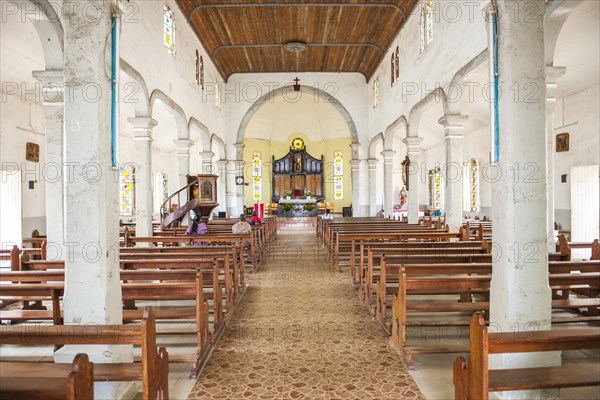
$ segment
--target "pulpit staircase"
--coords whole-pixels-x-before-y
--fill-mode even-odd
[[[196,177],[189,182],[186,186],[178,190],[165,201],[161,207],[161,228],[164,229],[179,225],[186,215],[192,211],[199,217],[208,216],[213,209],[218,206],[218,203],[209,203],[211,204],[202,203],[198,196],[190,196],[194,188],[199,186],[199,178]],[[191,197],[193,198],[181,206],[182,199],[185,201]],[[173,210],[173,204],[177,204],[177,208]]]

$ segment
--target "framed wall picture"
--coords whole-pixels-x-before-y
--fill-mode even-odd
[[[569,151],[569,133],[561,133],[556,136],[556,152],[565,152]]]
[[[26,145],[26,160],[29,161],[38,163],[39,162],[40,152],[40,148],[38,144],[27,142]]]

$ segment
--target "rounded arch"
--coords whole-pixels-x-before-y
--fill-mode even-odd
[[[334,97],[321,89],[309,86],[302,86],[302,95],[311,95],[315,98],[333,105],[335,109],[339,112],[344,119],[347,125],[351,135],[352,143],[358,143],[359,139],[357,129],[352,117],[345,107]],[[259,110],[261,106],[267,102],[271,101],[276,97],[286,95],[290,92],[293,92],[293,86],[285,86],[273,90],[265,94],[253,104],[245,114],[239,127],[237,135],[236,142],[239,144],[243,143],[245,133],[247,127],[255,113]]]
[[[149,92],[145,81],[141,74],[125,61],[121,58],[120,63],[121,70],[138,85],[137,89],[135,93],[139,95],[134,103],[136,117],[150,117],[151,115]],[[127,82],[120,86],[123,90],[128,91],[128,85],[132,82]]]
[[[218,156],[218,160],[222,160],[226,158],[226,150],[225,143],[218,135],[213,133],[210,138],[211,148],[212,149],[217,148],[219,153]]]
[[[418,136],[420,120],[423,113],[429,104],[433,102],[441,102],[444,110],[444,114],[449,114],[446,94],[442,87],[438,87],[431,92],[424,98],[413,106],[409,114],[408,123],[407,137],[414,137]]]
[[[202,143],[201,147],[203,151],[207,152],[211,151],[211,134],[209,129],[202,123],[195,118],[191,117],[188,124],[188,130],[191,134],[192,129],[195,128],[200,132],[200,138]]]
[[[564,24],[573,11],[585,1],[582,0],[573,0],[569,1],[563,1],[551,3],[546,11],[545,26],[544,30],[545,38],[544,42],[545,48],[545,60],[547,66],[554,66],[554,61],[557,41]]]
[[[15,7],[15,11],[28,5],[35,11],[24,13],[32,23],[40,39],[44,55],[46,70],[62,70],[64,66],[64,58],[63,53],[64,45],[63,41],[64,33],[60,17],[50,2],[46,0],[8,0],[7,3]],[[4,6],[2,12],[8,14],[12,12]]]
[[[152,93],[150,97],[150,108],[153,113],[154,107],[157,102],[163,104],[167,109],[173,116],[175,118],[178,129],[178,140],[189,140],[190,136],[189,130],[188,123],[185,113],[181,106],[180,106],[159,89],[155,89]]]
[[[457,115],[461,114],[461,110],[463,95],[463,89],[462,89],[465,77],[475,70],[478,67],[488,60],[489,56],[489,52],[487,48],[485,49],[456,72],[449,85],[447,91],[444,108],[447,113]]]
[[[397,138],[407,137],[408,131],[408,122],[406,116],[402,115],[386,128],[384,136],[384,150],[394,150],[394,139]],[[403,130],[404,135],[401,134]]]
[[[380,143],[383,148],[384,142],[384,136],[382,132],[381,132],[372,138],[369,144],[369,149],[368,151],[369,155],[369,159],[377,159],[379,158],[379,154],[377,154],[376,149]]]

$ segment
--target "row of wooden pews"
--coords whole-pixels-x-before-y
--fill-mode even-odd
[[[470,323],[470,318],[475,311],[485,321],[489,313],[489,306],[492,266],[491,223],[484,221],[469,221],[455,234],[443,229],[424,229],[420,226],[377,219],[321,221],[318,236],[334,265],[339,266],[348,258],[351,281],[365,306],[390,338],[390,344],[401,356],[409,368],[414,368],[413,357],[418,354],[467,353],[470,348],[464,330]],[[597,242],[587,244],[570,244],[563,240],[554,252],[548,255],[549,280],[552,291],[553,326],[568,323],[597,324],[600,319],[600,260],[571,260],[571,249],[586,246],[595,249]],[[485,397],[464,397],[468,390],[467,377],[456,372],[466,365],[463,360],[455,365],[455,383],[457,387],[457,399],[477,399]],[[590,374],[585,374],[586,378],[572,380],[575,386],[589,379]],[[480,363],[474,362],[474,374],[481,375]],[[505,380],[488,390],[502,390]],[[516,384],[515,390],[528,389],[521,384]],[[560,387],[561,382],[554,382],[552,387]],[[554,343],[555,348],[560,349],[560,343]],[[537,388],[536,383],[531,383],[531,388]],[[599,369],[597,363],[591,371]],[[471,352],[474,346],[471,338]]]
[[[0,325],[0,345],[38,346],[43,345],[135,345],[141,348],[141,358],[139,362],[98,364],[91,363],[85,353],[77,354],[72,364],[37,363],[0,360],[0,397],[14,399],[58,399],[77,400],[94,398],[93,382],[142,382],[142,399],[147,400],[161,399],[165,400],[169,398],[168,376],[169,366],[169,357],[165,348],[158,349],[156,343],[155,318],[152,308],[146,308],[140,324],[116,325],[57,325],[51,326],[29,325]]]

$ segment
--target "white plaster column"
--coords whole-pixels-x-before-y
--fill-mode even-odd
[[[351,173],[352,195],[353,217],[357,217],[360,216],[360,168],[361,160],[354,159],[350,161],[351,167]]]
[[[215,170],[214,172],[213,164],[212,160],[215,154],[214,153],[209,151],[207,151],[199,153],[201,162],[201,173],[204,174],[214,174]]]
[[[67,1],[62,6],[62,19],[64,31],[64,79],[69,85],[68,96],[65,92],[64,118],[65,122],[65,203],[66,217],[65,236],[68,252],[65,262],[64,324],[123,324],[119,258],[119,232],[118,171],[111,167],[111,84],[107,76],[110,66],[111,44],[106,38],[111,36],[112,1],[94,1],[96,10],[94,23],[90,23],[89,15],[82,13],[79,3]],[[54,357],[56,362],[71,362],[75,353],[86,352],[93,363],[114,362],[130,362],[132,358],[132,346],[66,346],[57,351]],[[94,383],[95,398],[120,398],[128,384],[122,383]]]
[[[369,196],[369,201],[368,216],[375,216],[378,211],[377,208],[377,199],[379,194],[376,187],[377,179],[377,165],[379,160],[375,159],[367,159],[368,167],[368,172],[369,180],[368,178]]]
[[[462,222],[463,193],[462,182],[462,176],[463,154],[462,150],[463,142],[463,127],[468,117],[463,115],[446,115],[440,119],[439,123],[444,127],[445,149],[444,186],[444,197],[445,195],[444,207],[446,224],[448,224],[451,232],[458,232]]]
[[[548,209],[547,220],[547,248],[549,252],[555,251],[554,229],[555,215],[555,204],[554,199],[555,195],[554,190],[555,186],[554,167],[555,143],[554,122],[554,114],[556,103],[556,98],[557,82],[560,77],[566,73],[566,67],[562,67],[546,66],[546,149],[547,153],[546,157],[547,191]]]
[[[227,212],[227,160],[217,160],[217,167],[218,169],[217,174],[219,177],[217,181],[217,197],[219,205],[218,210]]]
[[[152,224],[153,206],[152,186],[153,182],[152,167],[152,130],[158,124],[154,119],[146,117],[130,118],[127,121],[133,126],[136,164],[135,179],[135,204],[136,226],[136,235],[142,237],[149,237],[153,236],[153,228]],[[160,191],[160,188],[155,189]]]
[[[364,217],[369,216],[370,212],[369,199],[370,201],[369,195],[370,197],[369,188],[370,183],[369,176],[369,165],[367,159],[360,159],[359,170],[359,216]]]
[[[528,15],[528,18],[498,18],[498,25],[500,93],[520,94],[517,98],[513,95],[499,97],[499,150],[498,181],[492,185],[494,250],[491,289],[490,324],[495,330],[510,331],[530,331],[534,329],[549,329],[551,318],[551,292],[548,282],[547,225],[546,156],[546,98],[544,48],[544,23],[545,1],[498,0],[497,5],[500,15]],[[498,355],[491,359],[491,368],[513,368],[560,364],[560,357],[545,352]],[[506,398],[514,399],[548,397],[525,391],[506,394]],[[535,91],[525,90],[533,86]]]
[[[42,93],[44,101],[45,133],[46,142],[45,149],[45,165],[43,178],[46,184],[46,227],[48,259],[53,260],[64,260],[66,255],[65,246],[64,228],[65,224],[64,201],[63,146],[64,148],[64,76],[62,70],[46,70],[44,71],[34,71],[33,75],[43,86]]]
[[[380,152],[384,159],[384,198],[383,203],[384,211],[386,216],[392,215],[393,209],[393,177],[394,173],[393,158],[396,153],[395,151],[387,150]]]
[[[179,179],[179,188],[187,187],[187,176],[190,175],[190,149],[193,145],[193,141],[186,139],[179,139],[173,141],[177,147],[178,165]]]
[[[420,146],[423,139],[419,137],[409,137],[403,140],[407,147],[407,153],[410,160],[410,166],[407,172],[408,178],[408,224],[417,224],[419,217],[419,192],[421,183],[419,179],[421,175],[419,169],[420,167],[422,151]]]
[[[227,160],[226,163],[226,196],[227,212],[230,217],[234,217],[238,216],[241,212],[238,207],[238,186],[235,181],[237,174],[237,161],[233,160]],[[243,185],[242,188],[243,191]]]
[[[250,181],[250,177],[245,177],[245,164],[243,156],[243,150],[245,146],[243,143],[237,143],[233,146],[235,146],[236,159],[235,166],[236,176],[244,176],[244,179]],[[246,186],[244,185],[236,185],[236,209],[238,214],[244,212],[244,193]]]

